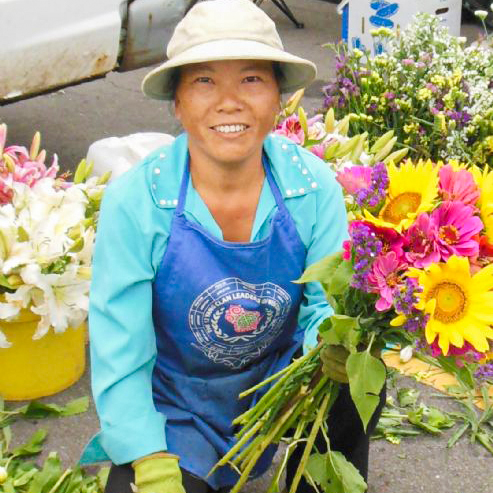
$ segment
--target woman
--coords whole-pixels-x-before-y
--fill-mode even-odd
[[[253,403],[248,399],[237,400],[238,394],[288,364],[297,350],[315,345],[319,323],[332,313],[317,282],[303,285],[293,283],[308,265],[340,249],[347,230],[345,209],[340,188],[322,161],[286,139],[269,135],[280,106],[280,93],[293,91],[310,83],[316,75],[314,64],[285,52],[272,20],[249,0],[213,0],[196,4],[178,25],[168,46],[168,61],[148,74],[143,83],[143,92],[154,99],[174,100],[175,113],[186,131],[170,146],[158,150],[107,188],[103,202],[94,256],[90,319],[93,392],[102,430],[86,451],[85,460],[103,455],[113,461],[106,492],[128,493],[133,482],[141,493],[197,493],[229,490],[238,476],[227,466],[207,477],[209,470],[235,441],[231,421]],[[365,473],[369,441],[359,425],[359,434],[363,437],[361,470]],[[274,450],[267,451],[255,470],[258,475],[269,467]],[[340,400],[343,414],[352,403]],[[312,491],[305,482],[297,491]]]

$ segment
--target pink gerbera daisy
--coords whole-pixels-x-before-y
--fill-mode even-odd
[[[372,269],[367,279],[374,290],[380,297],[377,301],[375,306],[378,311],[384,311],[392,307],[394,294],[398,286],[400,279],[399,273],[407,268],[407,264],[398,259],[395,252],[391,251],[386,254],[378,257],[373,264]]]
[[[406,234],[406,248],[405,259],[412,265],[417,268],[422,268],[427,266],[440,260],[440,254],[438,244],[438,231],[434,220],[426,213],[421,213]]]
[[[363,188],[365,189],[370,187],[372,175],[372,168],[370,167],[356,165],[344,169],[341,171],[337,172],[337,180],[349,194],[354,195],[359,190]]]
[[[467,205],[475,205],[475,204],[480,196],[480,191],[474,180],[473,174],[464,168],[454,172],[452,165],[449,164],[442,167],[439,172],[439,184],[443,198],[447,201],[459,201]]]
[[[483,224],[480,218],[474,215],[474,208],[457,201],[451,202],[449,201],[444,203],[431,214],[431,218],[435,222],[438,233],[438,246],[442,260],[445,261],[452,255],[465,256],[472,257],[477,255],[479,251],[479,245],[474,236],[480,232],[483,228]]]

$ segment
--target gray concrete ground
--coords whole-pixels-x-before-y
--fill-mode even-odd
[[[73,169],[76,163],[85,156],[88,147],[93,141],[109,136],[120,136],[143,131],[156,131],[174,134],[180,129],[172,118],[169,106],[144,99],[139,90],[140,81],[148,68],[124,74],[114,73],[104,78],[50,94],[0,107],[0,121],[8,123],[9,135],[8,142],[28,145],[35,130],[41,130],[44,146],[50,154],[55,150],[59,155],[62,169]],[[370,493],[493,493],[493,458],[481,448],[462,439],[456,447],[450,450],[445,447],[449,432],[442,437],[421,437],[409,439],[398,446],[382,441],[372,442],[369,487]],[[320,89],[330,77],[333,66],[333,59],[329,50],[320,45],[340,39],[340,21],[333,4],[317,0],[286,0],[297,16],[305,25],[305,29],[296,29],[286,17],[269,1],[265,0],[262,6],[275,20],[287,49],[314,61],[319,69],[318,79],[307,92],[305,109],[312,110],[320,105]],[[75,463],[85,443],[99,427],[92,403],[89,411],[81,415],[67,418],[43,420],[39,422],[19,421],[13,427],[15,442],[20,443],[40,426],[47,428],[49,433],[44,455],[51,450],[57,450],[67,467]],[[70,388],[56,396],[45,398],[46,402],[64,403],[73,398],[90,394],[88,368],[81,380]],[[427,404],[436,401],[429,389],[406,378],[405,384],[418,386],[426,396]],[[245,490],[249,493],[262,493],[265,489],[265,481],[251,483]],[[470,38],[478,31],[475,26],[465,25],[462,33]],[[438,405],[445,405],[441,399]]]

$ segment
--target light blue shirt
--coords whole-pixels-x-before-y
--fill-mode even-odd
[[[156,346],[152,315],[152,284],[166,249],[172,219],[177,202],[179,189],[188,155],[187,135],[182,134],[169,146],[158,149],[138,165],[107,187],[102,204],[93,259],[93,277],[91,286],[89,320],[93,394],[102,430],[86,448],[81,462],[85,463],[109,458],[116,464],[126,463],[154,452],[166,449],[165,417],[155,409],[152,397],[151,377],[156,356]],[[347,236],[346,213],[341,189],[327,165],[313,154],[283,137],[269,135],[264,143],[264,150],[272,165],[273,174],[307,251],[306,266],[342,248],[342,242]],[[332,313],[319,283],[306,283],[297,322],[305,329],[304,351],[316,344],[318,325]],[[251,234],[251,241],[262,241],[269,233],[271,220],[278,208],[266,179],[261,193]],[[223,239],[221,230],[189,180],[185,209],[187,219],[197,222],[218,238]]]

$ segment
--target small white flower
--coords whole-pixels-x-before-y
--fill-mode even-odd
[[[400,360],[402,363],[406,363],[412,359],[413,355],[413,346],[409,345],[400,350]]]
[[[484,21],[488,15],[488,12],[484,10],[476,10],[474,13],[474,15],[482,21]]]

